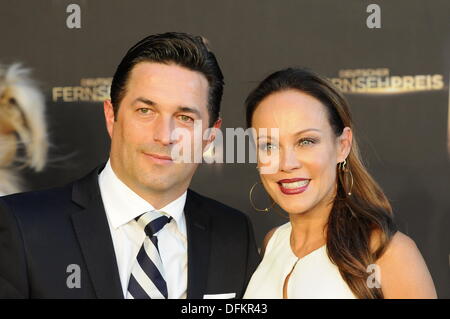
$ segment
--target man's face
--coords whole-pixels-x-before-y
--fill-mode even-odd
[[[202,132],[208,128],[209,117],[207,108],[209,84],[206,77],[202,74],[174,64],[165,64],[149,62],[141,62],[134,66],[129,77],[125,95],[120,104],[118,114],[114,119],[111,101],[105,101],[105,113],[108,130],[112,140],[111,145],[111,164],[116,174],[124,183],[138,194],[149,194],[175,198],[181,195],[188,187],[198,164],[174,162],[170,151],[181,143],[180,138],[174,137],[172,133],[176,129],[184,129],[189,134],[182,138],[189,138],[194,145],[194,120],[202,120]],[[203,141],[201,146],[205,147],[207,142]],[[215,126],[220,126],[220,120]]]

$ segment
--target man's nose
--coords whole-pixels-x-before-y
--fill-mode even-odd
[[[174,143],[174,141],[172,137],[172,133],[174,128],[174,124],[172,120],[169,118],[162,118],[162,117],[157,120],[155,125],[154,128],[154,141],[161,143],[163,145],[169,145]]]

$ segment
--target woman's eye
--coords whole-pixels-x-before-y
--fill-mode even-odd
[[[261,149],[259,150],[268,151],[272,151],[276,149],[276,146],[272,144],[268,143],[264,144],[261,144],[259,148]]]
[[[300,140],[299,140],[298,144],[302,146],[307,146],[313,144],[315,144],[315,140],[311,139],[302,139]]]
[[[188,122],[186,123],[194,122],[194,119],[186,115],[180,115],[179,118],[182,122]]]

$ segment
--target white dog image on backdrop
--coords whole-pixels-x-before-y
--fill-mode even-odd
[[[24,68],[19,64],[13,64],[9,66],[0,66],[0,196],[19,192],[23,190],[23,183],[19,174],[20,169],[28,167],[38,172],[45,167],[47,160],[48,145],[47,128],[45,114],[45,99],[43,95],[29,76],[30,71]]]

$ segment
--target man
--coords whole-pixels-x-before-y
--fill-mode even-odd
[[[111,99],[103,102],[107,129],[111,139],[110,160],[85,177],[66,186],[49,190],[12,195],[0,199],[0,297],[40,298],[238,298],[242,296],[251,275],[259,261],[252,228],[247,217],[242,213],[187,189],[198,165],[188,161],[175,161],[172,150],[187,138],[194,144],[194,123],[201,123],[202,133],[211,127],[219,130],[221,123],[219,113],[223,87],[223,76],[213,53],[208,50],[201,38],[181,33],[166,33],[145,38],[128,51],[116,70],[111,87]],[[200,145],[204,150],[214,139],[214,132]],[[179,138],[173,133],[178,129],[188,133]]]

